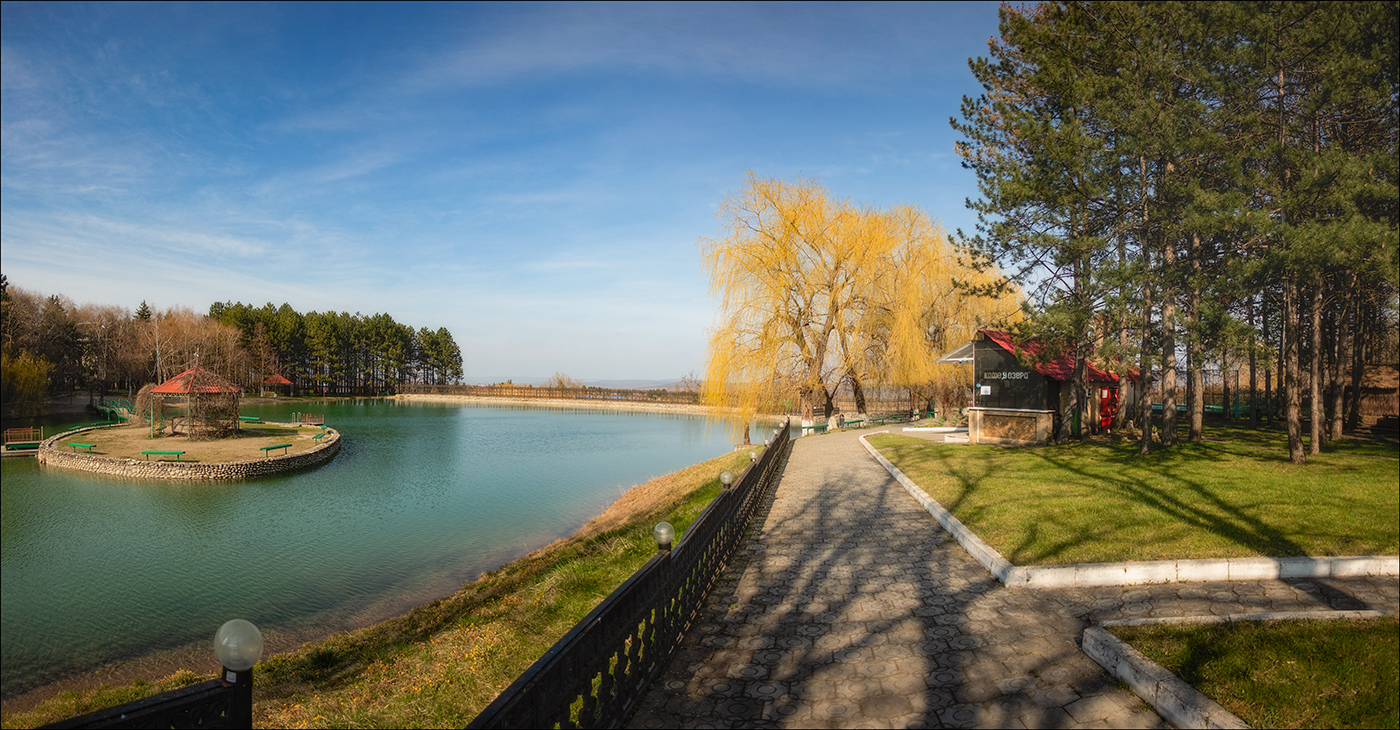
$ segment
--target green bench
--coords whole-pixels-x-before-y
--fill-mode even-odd
[[[260,450],[265,452],[265,456],[270,457],[272,450],[279,449],[283,449],[284,456],[291,445],[289,442],[285,444],[273,445],[269,446],[259,447]]]
[[[180,462],[180,456],[184,454],[184,451],[145,450],[141,452],[146,457],[146,461],[149,461],[151,455],[172,455],[176,456],[176,461]]]
[[[312,437],[314,441],[320,442],[318,441],[328,434],[324,431],[316,434]]]
[[[41,442],[36,441],[34,442],[11,442],[4,445],[6,450],[36,450],[40,446]]]
[[[828,428],[827,424],[824,423],[820,424],[816,424],[808,426],[800,426],[805,436],[806,432],[810,430],[819,430],[823,432]]]
[[[860,428],[865,423],[864,419],[857,419],[855,420],[845,421],[843,424],[843,428]]]
[[[252,423],[261,423],[261,417],[250,416],[239,416],[240,421]]]
[[[71,442],[68,444],[72,449],[73,453],[76,453],[77,448],[83,448],[89,453],[91,453],[91,449],[96,445],[90,444]]]

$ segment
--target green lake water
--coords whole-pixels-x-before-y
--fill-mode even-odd
[[[633,485],[728,452],[732,443],[726,429],[697,416],[625,412],[463,406],[365,400],[306,405],[246,406],[242,413],[289,421],[293,410],[322,413],[343,436],[343,448],[332,462],[307,472],[237,483],[177,483],[127,480],[39,467],[34,459],[4,459],[0,512],[0,647],[4,695],[114,661],[207,642],[228,618],[247,618],[266,632],[305,639],[379,620],[449,593],[482,573],[577,529]]]

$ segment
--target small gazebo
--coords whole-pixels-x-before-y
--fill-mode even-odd
[[[186,401],[185,416],[171,420],[173,433],[179,433],[182,427],[190,439],[227,437],[237,432],[239,427],[239,405],[240,389],[217,375],[195,366],[150,390],[152,396],[161,398],[163,402],[171,398],[184,397]]]
[[[274,394],[278,394],[280,388],[286,386],[288,396],[291,396],[291,390],[292,382],[280,374],[273,374],[263,381],[264,386],[271,386]]]

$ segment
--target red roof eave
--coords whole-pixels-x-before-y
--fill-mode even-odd
[[[1045,351],[1044,345],[1036,341],[1029,341],[1020,346],[1016,345],[1009,333],[999,331],[983,329],[977,330],[1008,352],[1018,356],[1023,353],[1031,358],[1035,358]],[[1072,354],[1066,353],[1055,359],[1045,362],[1038,362],[1030,366],[1037,372],[1046,377],[1067,382],[1073,378],[1074,358]],[[1086,361],[1084,365],[1086,382],[1110,383],[1117,384],[1120,379],[1116,373],[1105,371]],[[1140,381],[1139,372],[1135,369],[1129,368],[1127,377],[1132,382]]]

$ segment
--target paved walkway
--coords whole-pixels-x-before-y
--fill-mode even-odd
[[[1115,682],[1077,647],[1082,630],[1092,621],[1123,617],[1341,608],[1398,609],[1400,596],[1395,578],[1175,585],[1067,590],[1006,589],[970,558],[860,445],[854,432],[799,439],[756,528],[714,591],[702,615],[634,717],[634,727],[878,727],[991,726],[1002,727],[1166,727],[1153,710]]]

